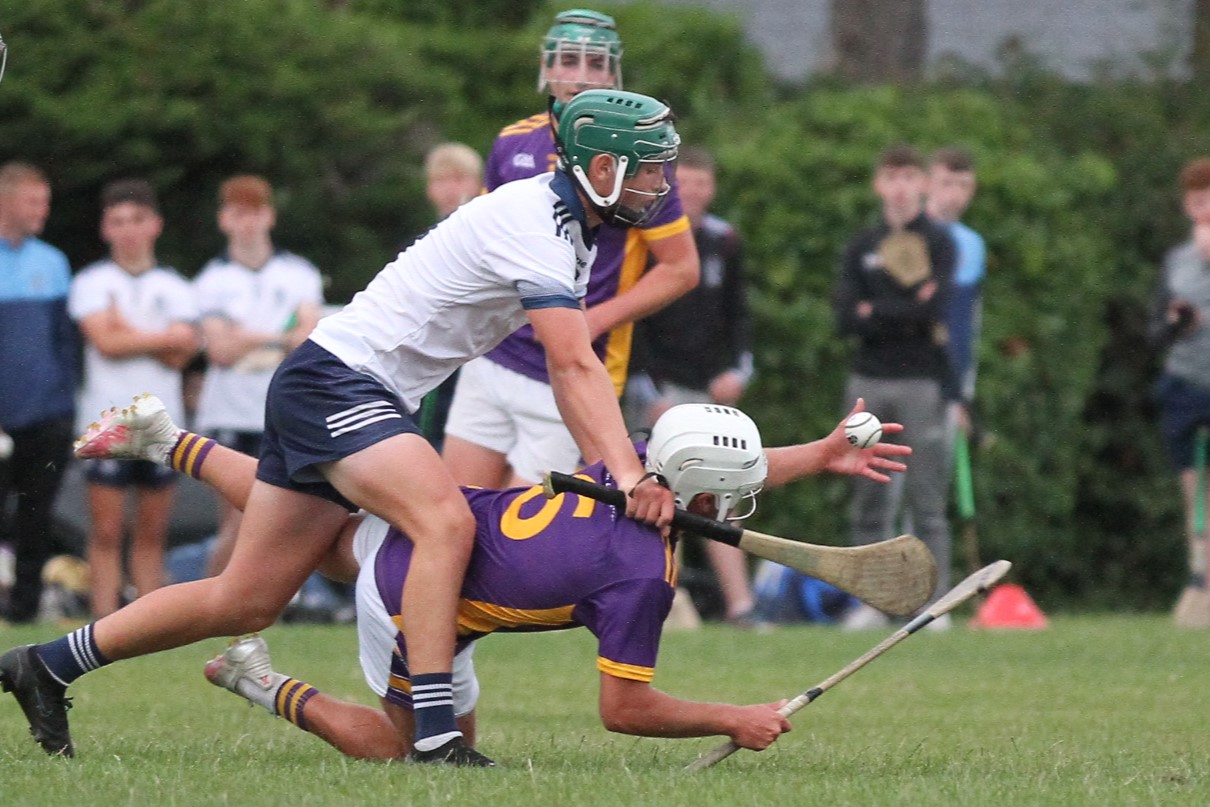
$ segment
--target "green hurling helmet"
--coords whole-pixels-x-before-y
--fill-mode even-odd
[[[624,181],[635,177],[642,163],[670,163],[676,160],[680,139],[674,127],[674,117],[669,105],[648,96],[619,90],[588,90],[563,103],[552,103],[552,119],[556,121],[555,142],[561,168],[569,174],[607,222],[634,226],[652,218],[669,190],[668,182],[659,193],[626,189],[637,197],[654,196],[656,200],[642,208],[625,207],[621,202]],[[617,168],[614,186],[607,195],[601,196],[592,186],[587,175],[590,162],[598,154],[609,154],[615,159]]]
[[[622,85],[621,66],[622,46],[613,17],[595,11],[584,9],[574,9],[559,13],[541,44],[538,86],[539,92],[550,92],[551,81],[573,83],[578,89],[607,88],[620,89]]]

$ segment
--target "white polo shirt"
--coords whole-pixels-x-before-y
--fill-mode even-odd
[[[195,278],[194,287],[201,318],[220,317],[251,330],[268,333],[285,332],[293,326],[293,318],[301,304],[323,305],[322,278],[315,266],[305,259],[287,251],[277,251],[260,269],[251,269],[222,256],[212,259]],[[198,406],[196,429],[203,432],[219,429],[259,432],[264,429],[264,404],[275,367],[247,369],[238,363],[230,367],[208,366]]]
[[[171,324],[179,322],[194,324],[197,320],[197,309],[189,282],[172,269],[156,267],[137,275],[130,274],[111,260],[103,260],[85,267],[73,278],[68,299],[68,311],[73,320],[78,322],[113,305],[132,327],[148,331],[163,331]],[[135,356],[123,358],[106,358],[89,342],[85,348],[84,382],[78,397],[78,428],[81,432],[108,407],[128,405],[134,396],[149,391],[162,399],[168,412],[177,423],[184,422],[180,371],[167,366],[151,356]]]
[[[584,296],[595,249],[583,226],[584,210],[565,176],[551,173],[507,184],[462,206],[385,267],[342,311],[322,320],[310,338],[356,370],[367,373],[395,392],[410,411],[416,410],[422,397],[468,360],[483,354],[527,321],[525,310],[546,307],[577,307]]]

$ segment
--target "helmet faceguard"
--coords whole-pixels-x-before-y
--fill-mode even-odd
[[[758,428],[749,417],[738,409],[712,404],[683,404],[671,408],[660,417],[653,428],[647,449],[646,470],[663,475],[671,489],[678,507],[686,508],[697,495],[704,493],[712,495],[718,508],[718,520],[741,520],[752,515],[756,508],[756,496],[763,487],[768,467]],[[738,513],[740,502],[747,502],[743,513]]]
[[[638,226],[651,219],[662,206],[670,189],[668,178],[677,155],[680,139],[674,127],[672,110],[665,104],[651,97],[625,91],[589,90],[566,102],[551,101],[551,115],[555,131],[555,146],[560,159],[560,167],[570,175],[604,221],[625,226]],[[614,184],[603,196],[592,186],[587,173],[592,159],[598,154],[608,154],[614,159],[616,168]],[[662,187],[653,192],[624,186],[625,181],[634,178],[644,163],[657,163],[663,165],[665,177]],[[628,204],[627,194],[639,201],[648,200],[645,204]]]
[[[574,9],[556,15],[555,22],[544,38],[540,51],[539,91],[562,97],[563,93],[555,92],[554,84],[567,85],[576,92],[591,89],[622,89],[621,64],[622,47],[613,17],[592,10]]]
[[[7,47],[1,37],[0,40],[0,80],[2,80],[6,64],[7,56]]]

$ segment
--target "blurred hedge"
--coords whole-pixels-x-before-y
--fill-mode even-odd
[[[612,7],[624,36],[626,86],[668,99],[677,110],[685,139],[713,146],[722,165],[718,211],[737,223],[747,238],[753,281],[758,378],[745,403],[773,443],[808,439],[827,431],[838,417],[849,347],[836,338],[828,301],[844,238],[877,213],[868,181],[874,156],[892,141],[908,140],[925,149],[952,143],[968,146],[978,159],[980,190],[967,220],[987,238],[990,260],[979,390],[975,482],[983,555],[1014,559],[1017,576],[1046,607],[1166,608],[1182,580],[1184,548],[1175,480],[1164,464],[1148,390],[1157,363],[1141,339],[1147,298],[1162,251],[1185,233],[1173,178],[1188,155],[1210,152],[1210,101],[1184,84],[1112,77],[1074,87],[1019,59],[999,79],[957,68],[930,86],[853,88],[822,78],[802,87],[776,86],[734,20],[691,9],[636,2]],[[25,158],[49,169],[57,192],[47,238],[65,249],[77,266],[98,256],[96,196],[105,180],[145,174],[161,189],[168,225],[161,256],[191,275],[222,245],[212,221],[217,183],[234,171],[264,172],[280,188],[279,242],[311,258],[332,277],[331,300],[345,301],[391,257],[400,240],[430,223],[419,174],[423,151],[442,139],[460,139],[485,152],[499,127],[542,107],[534,88],[537,42],[559,4],[494,0],[490,3],[273,0],[215,0],[202,4],[152,0],[111,4],[45,0],[34,5],[0,0],[0,25],[13,54],[0,93],[0,159]],[[846,542],[845,482],[832,479],[767,494],[754,527],[822,542]]]

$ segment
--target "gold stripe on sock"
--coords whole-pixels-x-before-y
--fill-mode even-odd
[[[192,433],[185,433],[179,438],[176,446],[172,454],[171,465],[174,470],[183,471],[187,455],[190,449],[200,441],[200,437],[196,434]]]
[[[195,476],[195,471],[194,467],[198,454],[207,442],[207,438],[202,438],[194,435],[195,439],[188,450],[187,455],[184,461],[184,472],[191,476]]]
[[[276,700],[276,710],[279,715],[293,724],[300,725],[300,715],[299,710],[302,704],[308,698],[309,694],[317,691],[310,685],[296,679],[287,679],[279,688]]]

